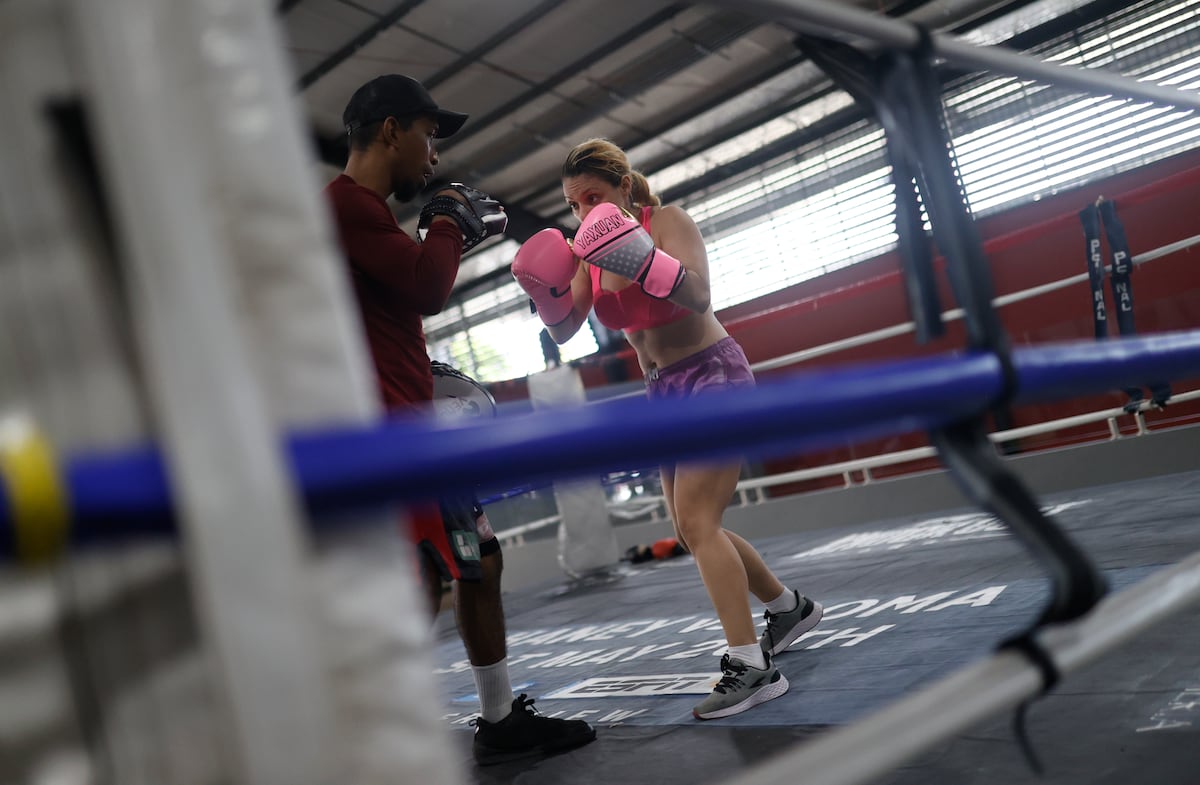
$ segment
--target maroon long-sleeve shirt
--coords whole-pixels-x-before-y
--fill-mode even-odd
[[[423,243],[416,242],[399,227],[387,203],[379,194],[359,184],[343,173],[326,186],[325,192],[332,206],[344,253],[348,261],[384,403],[389,410],[413,409],[432,399],[433,382],[421,317],[440,313],[448,300],[461,260],[463,237],[455,223],[439,221],[432,225]]]

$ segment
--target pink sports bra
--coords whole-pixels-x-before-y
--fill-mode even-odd
[[[665,325],[679,320],[692,312],[669,301],[648,296],[637,284],[631,284],[618,291],[608,291],[601,287],[601,268],[589,265],[593,294],[593,306],[597,317],[602,324],[610,329],[632,332]],[[649,232],[652,207],[644,206],[639,219],[642,226]]]

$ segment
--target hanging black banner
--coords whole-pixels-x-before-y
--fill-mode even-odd
[[[1107,315],[1103,289],[1105,271],[1104,258],[1101,248],[1099,211],[1095,204],[1091,204],[1078,213],[1084,229],[1086,261],[1092,296],[1092,311],[1094,323],[1095,339],[1100,340],[1107,337]]]
[[[1102,223],[1111,256],[1111,274],[1110,281],[1119,335],[1126,337],[1136,335],[1131,275],[1133,263],[1124,228],[1117,214],[1115,202],[1100,199],[1079,213],[1085,234],[1089,282],[1091,290],[1095,336],[1099,340],[1107,337],[1107,317],[1103,286],[1105,270],[1104,257],[1101,247],[1100,228]],[[1148,383],[1154,404],[1162,407],[1171,396],[1170,386],[1165,381]],[[1130,400],[1125,408],[1131,412],[1136,411],[1145,397],[1142,388],[1125,388]]]

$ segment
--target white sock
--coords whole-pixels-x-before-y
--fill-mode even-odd
[[[511,714],[514,697],[507,667],[507,661],[505,657],[496,663],[486,666],[471,666],[472,672],[479,697],[482,719],[490,723],[496,723]]]
[[[774,614],[786,613],[795,610],[799,604],[799,597],[795,591],[785,587],[784,591],[776,598],[765,604],[766,610]]]
[[[764,653],[758,643],[739,646],[727,646],[727,652],[731,659],[738,660],[755,668],[761,670],[766,668],[766,661]]]

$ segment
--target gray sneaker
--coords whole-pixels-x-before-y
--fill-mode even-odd
[[[693,708],[693,715],[696,719],[705,720],[726,717],[743,712],[755,706],[783,695],[790,686],[785,677],[776,669],[768,655],[765,669],[758,669],[724,654],[721,661],[722,676],[710,696]]]
[[[820,604],[795,592],[798,606],[792,611],[778,614],[768,611],[764,613],[766,628],[760,638],[760,646],[767,655],[772,657],[786,650],[797,638],[817,626],[822,617],[823,609]]]

